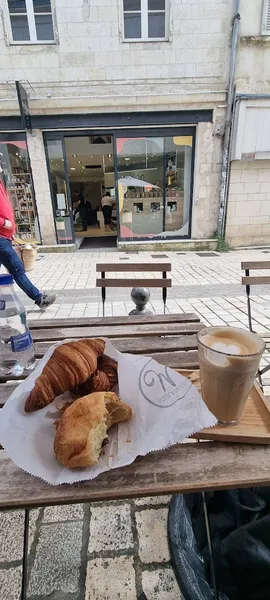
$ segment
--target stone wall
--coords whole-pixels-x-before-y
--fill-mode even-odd
[[[215,131],[215,120],[219,118],[216,110],[214,123],[201,123],[197,126],[196,137],[196,146],[194,176],[193,211],[192,226],[192,238],[197,239],[208,238],[216,231],[217,227],[218,208],[219,202],[220,179],[221,157],[222,142],[221,138],[214,135]]]
[[[270,244],[270,160],[258,160],[249,162],[235,161],[232,164],[229,193],[226,234],[226,238],[232,246],[238,246],[261,245]]]
[[[0,103],[0,114],[11,114],[19,111],[15,92],[4,82],[18,80],[30,81],[33,88],[26,84],[30,97],[31,112],[70,112],[95,110],[99,112],[109,110],[119,111],[128,110],[133,107],[140,111],[146,107],[150,110],[172,108],[177,109],[224,101],[228,69],[229,40],[233,10],[233,0],[171,0],[169,36],[168,41],[152,42],[123,42],[122,29],[122,0],[55,0],[51,0],[55,15],[57,41],[53,45],[10,45],[7,30],[7,15],[4,8],[0,25],[0,64],[1,98],[6,100]]]
[[[45,154],[42,132],[39,130],[34,130],[32,135],[27,135],[27,142],[31,167],[32,171],[35,194],[40,226],[42,241],[44,245],[56,244],[56,238],[52,205]]]

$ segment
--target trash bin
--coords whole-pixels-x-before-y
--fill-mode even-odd
[[[218,596],[216,596],[211,580],[211,572],[210,555],[204,518],[202,493],[198,493],[173,496],[170,504],[168,520],[168,537],[172,563],[178,583],[185,600],[212,600],[217,598],[221,600],[270,600],[270,487],[262,487],[226,491],[206,492],[206,497],[211,535]]]

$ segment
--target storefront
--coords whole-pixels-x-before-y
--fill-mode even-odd
[[[91,134],[77,131],[73,133],[45,133],[44,136],[54,216],[58,242],[62,244],[73,243],[75,236],[80,235],[80,220],[74,222],[76,200],[79,194],[83,195],[87,211],[87,232],[83,232],[83,237],[92,237],[113,235],[121,242],[147,240],[190,238],[191,233],[192,199],[195,140],[195,127],[175,127],[170,128],[116,131],[112,132],[96,131]],[[110,192],[114,208],[111,231],[105,233],[101,209],[101,198],[106,191]]]
[[[0,134],[0,163],[2,170],[2,175],[13,207],[18,237],[29,242],[40,243],[40,235],[38,218],[31,170],[27,147],[26,135],[22,133],[11,134]]]
[[[56,244],[74,246],[80,238],[111,237],[114,244],[144,243],[208,238],[215,229],[215,215],[212,207],[218,196],[219,177],[218,168],[220,142],[214,135],[212,110],[188,111],[45,115],[31,115],[32,132],[21,132],[22,123],[20,117],[0,117],[0,128],[1,158],[6,184],[13,205],[19,236],[51,247]],[[112,201],[112,213],[111,226],[105,228],[101,205],[101,200],[106,191],[110,193]],[[78,201],[79,195],[85,204],[87,226],[82,227],[82,216]]]

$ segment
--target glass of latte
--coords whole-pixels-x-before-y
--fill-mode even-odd
[[[220,327],[216,326],[203,329],[197,334],[198,342],[201,388],[202,397],[208,408],[216,417],[219,423],[225,425],[237,424],[242,416],[247,398],[255,379],[262,354],[265,349],[265,343],[258,335],[238,328],[230,327]]]

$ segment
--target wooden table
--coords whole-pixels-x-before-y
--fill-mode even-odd
[[[26,509],[22,593],[22,600],[26,597],[27,544],[28,540],[29,508],[43,506],[158,495],[174,493],[269,485],[270,479],[270,446],[257,445],[201,442],[192,442],[175,446],[163,451],[152,453],[144,457],[140,457],[131,465],[104,473],[92,481],[81,482],[73,485],[52,486],[23,472],[13,464],[4,451],[0,451],[0,510],[15,509]],[[203,326],[195,314],[176,314],[141,317],[118,317],[71,319],[31,322],[30,326],[35,343],[38,357],[42,357],[53,342],[66,339],[104,336],[112,339],[116,348],[121,351],[151,356],[161,363],[173,368],[198,369],[198,358],[196,334]],[[0,377],[0,406],[4,403],[18,384],[17,377],[9,377],[8,381]]]
[[[190,442],[139,458],[131,465],[104,473],[92,481],[79,483],[72,486],[66,485],[55,487],[25,473],[16,467],[6,455],[4,451],[0,451],[0,509],[31,507],[53,504],[68,503],[125,498],[202,490],[224,489],[251,485],[268,485],[270,481],[270,446],[258,445]],[[112,339],[115,346],[120,351],[151,356],[161,363],[173,368],[198,369],[198,358],[196,334],[203,326],[195,314],[176,314],[174,315],[156,315],[144,317],[121,317],[66,319],[30,322],[30,326],[36,346],[37,356],[41,357],[54,341],[67,339],[104,336]],[[1,407],[18,384],[18,377],[9,377],[7,382],[2,376],[0,380],[0,405]]]

